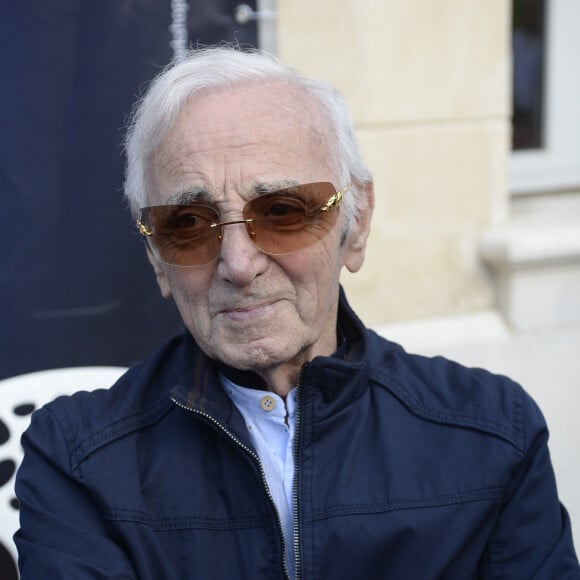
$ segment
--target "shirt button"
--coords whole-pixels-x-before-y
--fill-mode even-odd
[[[274,409],[276,405],[276,403],[275,399],[271,396],[267,395],[267,396],[262,397],[260,401],[260,405],[263,410],[268,412]]]

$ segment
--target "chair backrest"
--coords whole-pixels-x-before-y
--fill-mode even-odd
[[[60,395],[71,394],[80,390],[91,390],[110,387],[126,369],[119,367],[75,367],[70,368],[41,371],[0,380],[0,579],[5,580],[17,580],[16,551],[12,537],[19,527],[18,506],[14,491],[14,475],[22,459],[22,449],[20,445],[20,437],[29,425],[31,412]]]

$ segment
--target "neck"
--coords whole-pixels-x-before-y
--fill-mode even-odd
[[[302,366],[307,360],[298,366],[289,363],[277,366],[271,369],[262,370],[257,373],[264,381],[266,390],[273,392],[285,399],[291,389],[297,386]]]
[[[331,343],[327,344],[325,349],[306,349],[291,360],[268,368],[249,370],[239,370],[228,366],[222,363],[218,363],[220,372],[236,384],[250,388],[273,392],[283,398],[287,396],[291,389],[297,386],[303,365],[317,356],[329,356],[336,351],[337,345],[336,336]]]
[[[289,392],[298,385],[300,374],[304,364],[319,356],[331,356],[343,342],[344,338],[341,331],[337,332],[336,313],[334,319],[328,326],[328,330],[313,344],[304,348],[289,360],[269,367],[254,369],[250,371],[237,370],[230,367],[223,367],[221,371],[235,383],[244,386],[272,392],[285,399]]]

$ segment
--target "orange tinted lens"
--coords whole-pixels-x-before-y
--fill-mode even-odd
[[[142,211],[142,221],[147,224],[152,232],[149,241],[151,248],[161,261],[169,264],[181,266],[192,266],[205,264],[213,260],[219,253],[219,228],[212,228],[210,224],[219,222],[219,216],[213,207],[198,205],[167,205],[146,207]]]
[[[296,186],[263,195],[248,202],[244,208],[244,218],[253,220],[247,226],[253,241],[261,251],[271,254],[287,254],[308,247],[325,237],[335,225],[339,215],[337,210],[321,211],[327,202],[337,192],[331,182],[321,182]]]

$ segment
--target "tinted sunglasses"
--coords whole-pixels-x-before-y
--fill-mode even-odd
[[[272,255],[283,255],[301,250],[323,239],[337,223],[339,213],[336,207],[341,203],[343,195],[350,185],[338,191],[330,181],[293,186],[261,195],[246,203],[242,212],[242,219],[224,222],[220,221],[220,215],[216,208],[206,203],[196,203],[150,206],[141,209],[137,225],[149,248],[158,259],[170,265],[183,266],[200,266],[211,262],[219,255],[224,226],[243,223],[253,244],[262,252]]]

